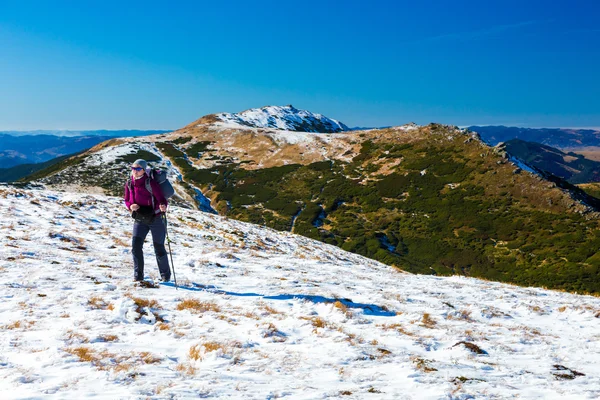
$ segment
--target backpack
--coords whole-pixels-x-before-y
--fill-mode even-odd
[[[163,196],[167,199],[171,198],[175,192],[173,187],[167,177],[167,173],[159,169],[153,169],[147,168],[146,173],[148,177],[145,183],[145,188],[151,193],[152,197],[152,202],[154,206],[154,197],[151,186],[150,181],[155,180],[158,184],[161,189]],[[128,182],[129,191],[133,192],[133,183],[131,177],[129,177]]]
[[[167,177],[167,172],[159,169],[147,169],[146,172],[150,178],[146,180],[146,187],[151,194],[152,192],[150,184],[150,179],[155,180],[159,185],[162,191],[163,195],[166,199],[170,199],[174,195],[175,191],[172,185]]]

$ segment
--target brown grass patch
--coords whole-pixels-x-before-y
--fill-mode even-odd
[[[194,367],[189,363],[179,363],[174,369],[182,374],[192,376],[196,374],[196,368]]]
[[[474,321],[471,317],[471,311],[467,310],[462,310],[458,311],[453,311],[447,314],[446,319],[451,320],[459,320],[471,322],[475,322]]]
[[[201,346],[199,345],[195,345],[191,347],[190,348],[188,352],[188,358],[195,361],[200,360],[204,359],[203,358],[201,354]]]
[[[247,318],[252,319],[259,320],[260,318],[259,316],[251,312],[245,312],[245,313],[241,315]]]
[[[114,237],[112,238],[115,245],[123,247],[129,247],[129,243],[128,243],[122,239],[118,237]]]
[[[154,364],[162,362],[162,358],[155,356],[152,354],[148,352],[143,352],[139,353],[140,360],[145,364]]]
[[[203,313],[208,311],[219,312],[221,311],[220,307],[216,304],[211,302],[202,302],[196,299],[186,299],[177,305],[176,309],[180,311],[185,310],[189,310],[196,313]]]
[[[18,320],[9,324],[0,326],[2,329],[11,330],[22,329],[24,330],[30,328],[35,325],[36,321],[24,321]]]
[[[207,353],[218,351],[220,350],[223,355],[233,356],[234,348],[241,348],[242,344],[238,342],[224,343],[219,342],[215,341],[209,341],[204,343],[192,346],[190,348],[188,352],[188,359],[195,361],[202,361]]]
[[[275,342],[284,342],[287,340],[287,336],[284,333],[277,329],[275,325],[271,323],[269,323],[263,333],[263,338],[270,338]]]
[[[414,356],[410,358],[416,369],[426,373],[438,371],[437,370],[436,368],[430,366],[431,361],[418,357]]]
[[[79,361],[97,363],[100,359],[99,355],[91,349],[87,347],[79,347],[75,348],[69,348],[65,349],[66,352],[76,356],[79,358]]]
[[[431,328],[430,329],[436,326],[437,322],[433,319],[429,313],[424,313],[422,318],[421,320],[421,324],[427,328]]]
[[[352,318],[353,314],[351,310],[344,304],[340,301],[338,300],[333,303],[333,306],[340,311],[348,318]]]
[[[72,330],[68,330],[65,335],[65,339],[64,340],[69,344],[84,343],[88,343],[89,339],[84,335],[73,331]]]
[[[103,342],[113,342],[118,340],[118,336],[111,334],[106,334],[98,337],[98,341],[99,340]]]
[[[20,329],[24,324],[22,321],[18,320],[10,324],[2,326],[2,329]]]
[[[275,309],[274,308],[267,305],[263,305],[261,308],[269,314],[281,314],[283,313]]]
[[[151,313],[152,317],[153,315],[156,322],[164,322],[164,320],[155,310],[161,310],[162,308],[156,300],[145,299],[137,297],[127,294],[126,296],[133,300],[136,307],[136,311],[140,316],[135,320],[137,321],[141,320],[145,315],[150,316]]]
[[[126,295],[126,296],[133,300],[135,304],[139,307],[144,308],[150,308],[161,309],[161,308],[156,300],[153,300],[145,299],[133,296],[134,295]]]
[[[98,296],[92,296],[88,301],[88,305],[93,309],[97,309],[104,310],[108,309],[111,304],[106,302],[104,299]]]
[[[160,323],[156,324],[156,328],[163,331],[166,330],[170,330],[171,328],[171,327],[168,323],[162,322],[158,322]]]
[[[411,332],[405,329],[401,324],[397,323],[393,324],[385,324],[380,326],[385,330],[394,330],[404,335],[410,336],[414,336],[415,335]]]
[[[358,344],[364,344],[365,342],[364,338],[355,334],[351,333],[346,333],[345,331],[346,336],[345,341],[349,342],[352,346],[356,346]]]
[[[161,358],[155,356],[148,352],[121,354],[116,354],[105,351],[96,351],[88,347],[80,346],[82,347],[66,348],[64,351],[75,356],[82,362],[89,362],[99,370],[112,370],[115,372],[127,371],[131,369],[136,365],[142,364],[153,364],[161,362]]]
[[[318,328],[325,328],[330,326],[330,324],[326,322],[323,318],[319,317],[300,317],[300,319],[304,319],[305,320],[310,321],[314,328],[312,333],[316,333]]]

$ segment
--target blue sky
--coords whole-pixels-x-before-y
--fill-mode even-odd
[[[600,127],[600,27],[597,23],[600,2],[590,1],[352,1],[222,1],[54,1],[0,0],[0,130],[57,129],[177,129],[204,115],[216,112],[236,112],[255,107],[288,104],[332,117],[352,126],[377,126],[437,122],[456,125],[493,124],[540,127]]]

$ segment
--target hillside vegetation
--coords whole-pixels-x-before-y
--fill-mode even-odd
[[[310,237],[415,273],[444,275],[459,274],[493,280],[582,292],[600,292],[600,281],[598,277],[600,238],[597,215],[594,209],[574,199],[573,195],[555,183],[521,170],[509,161],[504,153],[485,144],[470,132],[436,124],[408,130],[394,128],[356,132],[335,136],[310,148],[301,143],[281,143],[268,132],[235,130],[227,131],[189,126],[172,135],[150,138],[156,154],[169,159],[181,174],[183,188],[190,193],[197,187],[212,200],[212,206],[222,215]],[[122,160],[115,168],[123,174],[113,174],[112,190],[120,190],[128,165]]]
[[[199,154],[174,144],[164,143],[160,147],[179,167],[187,181],[201,187],[214,200],[218,211],[234,218],[304,235],[415,273],[461,274],[514,283],[593,292],[600,290],[597,278],[600,259],[595,253],[600,246],[600,233],[597,220],[588,216],[583,208],[554,184],[518,169],[505,158],[469,135],[461,134],[449,127],[432,125],[417,132],[402,135],[392,129],[366,132],[355,137],[360,143],[360,152],[349,162],[327,160],[305,164],[298,163],[253,170],[244,169],[245,162],[228,162],[205,169],[195,169],[189,161]],[[219,157],[205,146],[199,158]]]

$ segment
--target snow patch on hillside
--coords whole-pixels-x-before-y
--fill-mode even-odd
[[[239,113],[221,113],[215,114],[215,117],[228,126],[237,126],[261,128],[269,128],[281,130],[303,132],[308,132],[331,133],[350,130],[347,126],[338,121],[310,111],[297,109],[290,105],[286,106],[270,106],[259,108],[250,109]]]

